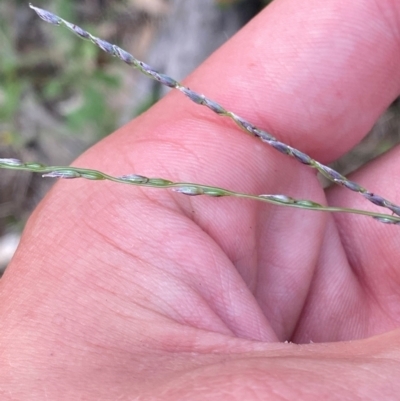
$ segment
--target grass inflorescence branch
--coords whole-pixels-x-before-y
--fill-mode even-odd
[[[308,200],[300,200],[284,195],[263,194],[259,195],[253,195],[229,190],[218,187],[186,182],[175,182],[161,178],[151,178],[140,175],[132,174],[117,177],[106,174],[97,170],[65,166],[48,166],[38,163],[24,163],[17,159],[0,159],[0,169],[8,169],[41,173],[43,177],[73,179],[78,178],[82,178],[90,180],[108,180],[113,182],[138,186],[165,189],[171,189],[179,193],[190,196],[205,195],[216,197],[230,196],[255,200],[281,206],[317,211],[351,213],[369,216],[381,222],[391,224],[400,224],[400,217],[384,214],[361,210],[327,206]]]
[[[220,116],[225,116],[231,119],[243,130],[247,133],[253,135],[282,153],[291,156],[303,164],[307,165],[315,169],[332,182],[360,194],[366,199],[374,204],[388,209],[393,213],[400,216],[400,207],[386,199],[369,191],[355,182],[348,179],[344,176],[331,168],[320,163],[304,153],[280,141],[269,133],[259,128],[232,112],[227,110],[222,106],[216,102],[186,87],[174,79],[164,74],[160,73],[116,45],[110,43],[94,36],[78,26],[69,22],[50,12],[34,6],[30,3],[30,7],[37,13],[40,18],[49,23],[55,25],[63,25],[81,38],[91,41],[102,50],[112,56],[117,57],[127,64],[153,79],[168,87],[179,90],[191,100],[197,104],[205,106]]]

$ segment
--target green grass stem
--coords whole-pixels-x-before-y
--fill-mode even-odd
[[[0,169],[7,169],[25,171],[29,171],[35,173],[41,173],[43,177],[73,179],[78,178],[82,178],[90,180],[106,180],[118,183],[144,187],[148,187],[164,189],[171,189],[176,192],[186,195],[191,196],[205,195],[215,197],[229,196],[259,201],[281,206],[304,209],[313,211],[351,213],[369,216],[383,223],[392,224],[400,224],[400,217],[368,211],[346,208],[327,206],[308,200],[300,200],[284,195],[265,194],[257,195],[248,194],[225,189],[218,187],[188,182],[175,182],[162,178],[151,178],[140,175],[132,174],[115,177],[97,170],[65,166],[48,166],[38,163],[24,163],[17,159],[0,159]]]

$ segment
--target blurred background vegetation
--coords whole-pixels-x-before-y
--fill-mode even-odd
[[[58,29],[42,22],[30,8],[26,0],[0,0],[0,158],[14,157],[26,161],[36,161],[52,165],[66,165],[94,143],[145,110],[165,93],[166,89],[105,54],[90,43],[82,41],[64,29]],[[98,37],[117,44],[157,69],[181,80],[272,0],[36,0],[33,5],[47,9],[83,27]],[[51,180],[43,180],[40,175],[0,170],[0,274],[7,264],[18,242],[20,234],[29,215],[52,184]],[[346,174],[399,142],[399,107],[397,101],[382,118],[363,144],[336,163],[335,167]]]

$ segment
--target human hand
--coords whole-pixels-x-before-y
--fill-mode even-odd
[[[361,216],[335,215],[277,207],[239,199],[191,198],[157,189],[135,188],[113,184],[72,180],[58,183],[31,217],[16,256],[2,280],[0,296],[2,399],[109,400],[121,399],[206,400],[308,399],[391,399],[397,394],[399,326],[399,227],[385,225]],[[189,77],[185,83],[325,164],[335,159],[357,143],[387,106],[398,96],[400,86],[398,32],[400,9],[396,2],[277,0]],[[215,185],[251,193],[280,193],[324,203],[361,208],[371,206],[352,193],[336,187],[323,192],[314,172],[238,131],[232,123],[188,102],[180,93],[172,93],[146,113],[93,147],[74,163],[79,166],[100,169],[114,175],[133,173]],[[400,171],[397,148],[353,175],[356,181],[394,201],[399,188],[394,179]]]

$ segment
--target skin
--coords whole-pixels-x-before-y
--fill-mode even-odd
[[[360,216],[295,210],[238,199],[225,198],[189,197],[168,191],[81,180],[65,180],[57,183],[29,220],[18,251],[0,283],[0,392],[2,400],[347,400],[395,400],[399,393],[400,355],[400,229]],[[323,163],[330,163],[360,141],[381,114],[400,93],[400,5],[399,1],[329,0],[276,0],[184,82]],[[252,193],[280,193],[334,205],[374,209],[362,197],[337,186],[323,192],[313,171],[239,131],[231,122],[189,102],[181,94],[173,92],[153,108],[88,150],[74,164],[118,175],[133,173],[214,185]],[[400,150],[396,148],[349,177],[375,192],[400,204]]]

